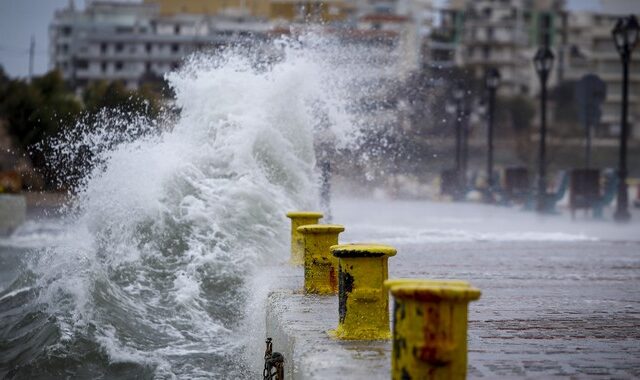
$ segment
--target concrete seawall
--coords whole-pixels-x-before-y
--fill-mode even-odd
[[[301,275],[290,279],[291,287],[271,292],[267,301],[266,330],[267,336],[273,338],[273,349],[285,355],[285,375],[287,379],[305,380],[314,379],[390,379],[391,341],[340,341],[330,337],[325,331],[336,328],[338,319],[338,300],[336,296],[306,296],[301,292],[303,280]]]

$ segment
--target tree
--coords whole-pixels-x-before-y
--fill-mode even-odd
[[[0,95],[0,115],[7,120],[9,132],[14,138],[19,147],[26,151],[31,146],[41,141],[46,137],[54,135],[60,131],[63,127],[74,122],[82,110],[82,106],[71,91],[67,89],[59,72],[53,71],[43,76],[35,79],[31,85],[21,80],[10,80]]]
[[[129,90],[120,82],[107,82],[101,81],[90,84],[84,92],[82,100],[78,99],[67,85],[58,71],[53,71],[34,79],[30,84],[18,79],[11,81],[0,66],[0,118],[6,121],[8,132],[17,147],[23,152],[28,153],[34,167],[43,174],[48,188],[54,188],[56,184],[57,171],[48,167],[52,165],[47,159],[50,153],[47,141],[62,134],[66,128],[80,123],[89,130],[98,127],[128,128],[129,122],[146,118],[153,119],[160,114],[162,94],[158,92],[161,87],[144,84],[140,90]],[[74,133],[82,133],[83,128],[77,128]]]
[[[137,115],[141,114],[150,117],[156,117],[160,112],[160,96],[151,90],[144,88],[138,91],[127,89],[125,85],[119,81],[110,82],[102,81],[97,81],[89,85],[84,92],[82,96],[86,111],[91,114],[96,114],[104,109],[119,112],[121,117],[125,117],[129,115]]]
[[[65,84],[60,73],[55,70],[40,77],[36,78],[29,84],[21,80],[8,80],[0,79],[0,116],[7,121],[8,131],[19,149],[28,153],[34,166],[40,168],[47,185],[54,186],[54,174],[45,170],[46,166],[45,153],[41,150],[32,148],[37,144],[58,133],[67,126],[73,124],[82,110],[82,106]]]
[[[6,74],[2,65],[0,65],[0,99],[1,99],[10,81],[10,79]]]

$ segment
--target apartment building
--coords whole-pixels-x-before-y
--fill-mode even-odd
[[[551,45],[556,43],[560,19],[554,16],[562,10],[563,1],[523,0],[486,0],[464,1],[459,0],[450,2],[437,11],[439,22],[429,40],[425,66],[435,68],[445,68],[453,66],[462,66],[468,69],[478,78],[482,78],[487,68],[494,67],[500,70],[502,78],[499,92],[505,95],[534,95],[538,90],[537,78],[532,63],[532,58],[537,47],[541,42],[542,31],[540,27],[543,14],[551,14]],[[551,82],[556,79],[552,75]]]
[[[480,80],[489,66],[499,68],[502,77],[499,93],[506,96],[522,95],[535,98],[541,89],[532,61],[535,52],[542,43],[541,19],[545,14],[550,16],[550,45],[556,57],[553,70],[548,81],[550,88],[564,81],[577,81],[589,73],[598,75],[607,85],[607,95],[602,111],[601,125],[598,129],[599,136],[612,136],[617,134],[620,128],[620,118],[622,77],[620,58],[613,43],[611,31],[618,17],[631,13],[640,14],[640,2],[611,1],[603,2],[599,11],[577,11],[566,9],[564,1],[546,0],[455,0],[444,3],[443,7],[437,10],[437,22],[426,43],[424,67],[431,70],[446,69],[456,66],[468,69]],[[637,47],[630,69],[629,106],[629,121],[634,138],[640,137],[640,49]]]
[[[52,68],[57,68],[74,87],[80,90],[93,80],[123,81],[129,88],[136,88],[144,78],[159,76],[177,67],[185,56],[195,51],[210,49],[234,43],[246,37],[267,38],[271,25],[255,18],[235,15],[182,14],[162,15],[159,4],[104,1],[91,1],[83,11],[71,6],[56,12],[50,27],[50,63]]]
[[[607,95],[602,108],[601,124],[596,132],[600,135],[618,135],[620,128],[622,89],[622,66],[619,55],[613,43],[611,31],[619,15],[600,13],[574,12],[567,14],[566,27],[566,50],[565,64],[563,70],[563,79],[569,81],[578,81],[586,74],[592,73],[598,75],[605,83],[607,87]],[[640,138],[640,48],[636,47],[632,59],[629,71],[629,120],[631,135],[636,138]],[[637,10],[640,14],[640,3]]]
[[[144,0],[145,3],[158,4],[162,15],[191,14],[204,14],[211,15],[230,14],[250,16],[265,19],[276,20],[299,21],[311,20],[329,22],[347,19],[354,9],[352,2],[339,0],[225,0]]]

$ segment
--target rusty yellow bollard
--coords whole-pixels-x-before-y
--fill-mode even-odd
[[[394,297],[394,304],[392,368],[392,379],[397,380],[408,378],[417,379],[462,379],[466,378],[467,362],[467,334],[468,302],[479,299],[481,292],[464,281],[448,280],[423,280],[400,279],[386,281],[385,286],[389,288]]]
[[[344,227],[340,225],[326,224],[328,225],[316,224],[298,227],[297,231],[303,235],[304,247],[304,285],[306,293],[315,294],[333,294],[337,293],[337,285],[338,259],[333,256],[330,251],[330,247],[338,244],[338,234],[344,231]]]
[[[363,340],[373,340],[390,339],[391,335],[389,327],[389,305],[388,294],[383,285],[388,276],[388,258],[396,254],[396,250],[392,246],[373,244],[346,244],[331,247],[331,253],[339,259],[339,292],[339,322],[337,328],[328,332],[333,336],[340,339]]]
[[[304,265],[304,244],[302,234],[297,231],[297,228],[304,225],[317,224],[319,219],[323,217],[323,214],[319,212],[299,211],[295,212],[290,212],[285,215],[291,219],[291,252],[290,263],[294,265]]]

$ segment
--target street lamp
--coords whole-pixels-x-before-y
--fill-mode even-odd
[[[627,123],[628,103],[628,70],[633,48],[637,45],[640,27],[635,16],[632,15],[618,19],[612,33],[616,48],[620,55],[623,67],[622,105],[621,110],[621,123],[618,178],[618,185],[617,206],[614,215],[614,219],[618,221],[627,221],[631,218],[628,208],[628,197],[626,180],[627,178],[627,165],[626,161],[627,151],[628,121]]]
[[[546,45],[538,49],[533,59],[535,68],[540,80],[541,88],[540,98],[541,106],[540,135],[539,153],[538,174],[537,211],[543,212],[547,209],[546,204],[546,175],[545,171],[546,151],[546,109],[547,87],[547,81],[553,65],[554,57],[553,53]]]
[[[454,101],[453,103],[446,102],[446,112],[453,115],[455,119],[455,168],[452,176],[455,183],[453,186],[453,194],[454,199],[459,200],[463,198],[466,188],[463,190],[463,155],[462,151],[463,139],[463,127],[462,120],[464,111],[463,108],[463,101],[465,93],[463,88],[458,83],[454,88],[451,94]]]
[[[456,125],[456,169],[459,174],[462,168],[461,150],[462,144],[462,100],[464,96],[464,91],[461,87],[457,86],[453,91],[454,105],[454,110]]]
[[[488,101],[488,111],[487,142],[488,146],[487,161],[487,187],[485,197],[485,202],[493,202],[494,181],[493,174],[493,130],[495,106],[495,102],[496,90],[499,85],[501,77],[500,72],[495,68],[491,68],[487,70],[485,77],[485,85],[488,91],[489,98]]]
[[[463,167],[463,153],[462,149],[463,139],[463,107],[464,89],[459,85],[453,90],[453,97],[455,101],[456,132],[456,198],[461,199],[465,193],[466,189],[466,171]]]

